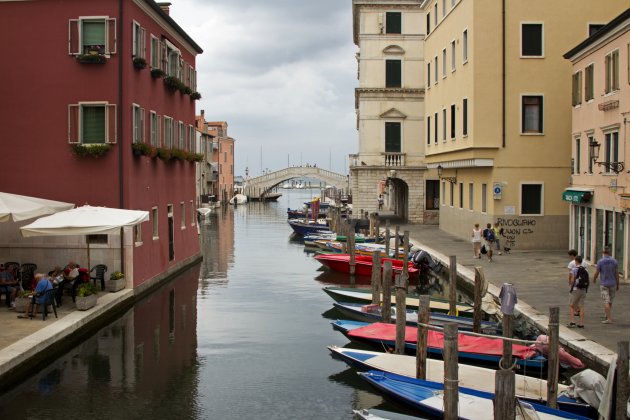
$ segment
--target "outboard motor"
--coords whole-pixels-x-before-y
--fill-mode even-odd
[[[434,260],[428,252],[418,249],[410,255],[410,260],[419,271],[419,280],[417,288],[419,293],[428,293],[431,289],[435,289],[438,293],[442,293],[443,288],[439,282],[439,279],[435,276],[430,276],[430,271],[436,274],[442,270],[442,263]]]

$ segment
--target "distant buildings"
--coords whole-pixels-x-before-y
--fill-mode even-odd
[[[110,271],[124,269],[129,286],[144,287],[199,257],[199,241],[196,226],[195,162],[186,159],[194,149],[196,78],[195,59],[203,51],[169,15],[168,4],[160,5],[151,0],[103,0],[96,2],[72,0],[26,2],[0,1],[0,33],[4,41],[3,54],[12,64],[0,67],[2,109],[0,119],[3,162],[0,190],[75,203],[143,210],[150,212],[150,221],[120,238],[116,235],[93,235],[89,237],[68,237],[61,241],[26,240],[7,233],[8,226],[1,226],[0,243],[1,253],[11,260],[37,263],[39,270],[46,272],[56,265],[65,265],[70,259],[86,266],[85,240],[91,241],[92,264],[106,263]],[[28,247],[11,246],[17,241]]]
[[[587,259],[593,262],[600,258],[604,246],[610,245],[613,255],[619,262],[620,271],[628,278],[629,244],[627,221],[627,213],[630,208],[629,146],[630,112],[630,9],[627,9],[591,36],[572,48],[563,56],[573,64],[572,79],[573,92],[572,97],[573,113],[571,133],[572,159],[570,185],[564,185],[563,199],[570,203],[569,246],[575,249]]]

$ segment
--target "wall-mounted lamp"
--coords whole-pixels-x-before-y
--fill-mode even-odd
[[[457,183],[457,169],[455,172],[455,176],[453,177],[448,177],[442,176],[443,174],[443,167],[440,165],[437,166],[437,171],[438,177],[442,180],[449,181],[447,182],[453,183],[451,184]]]
[[[608,172],[614,172],[617,174],[623,171],[625,167],[624,162],[616,162],[608,161],[598,162],[597,159],[599,155],[601,145],[597,141],[593,139],[589,143],[589,149],[590,157],[596,165],[600,166],[604,166]]]

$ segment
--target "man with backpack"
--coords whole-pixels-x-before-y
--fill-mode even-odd
[[[575,258],[575,267],[571,269],[571,272],[569,277],[570,295],[569,305],[570,309],[570,321],[567,326],[570,328],[584,328],[584,303],[589,284],[589,275],[587,270],[582,264],[583,260],[582,256],[578,255]],[[579,322],[576,326],[575,319],[575,315],[579,312]]]
[[[493,262],[492,261],[493,248],[496,237],[495,236],[494,229],[493,231],[492,226],[489,222],[483,232],[483,236],[486,242],[486,248],[488,260],[489,262]]]

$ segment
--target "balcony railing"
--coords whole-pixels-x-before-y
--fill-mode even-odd
[[[405,166],[405,153],[397,153],[387,152],[382,154],[384,157],[384,165],[390,167],[396,167]]]

